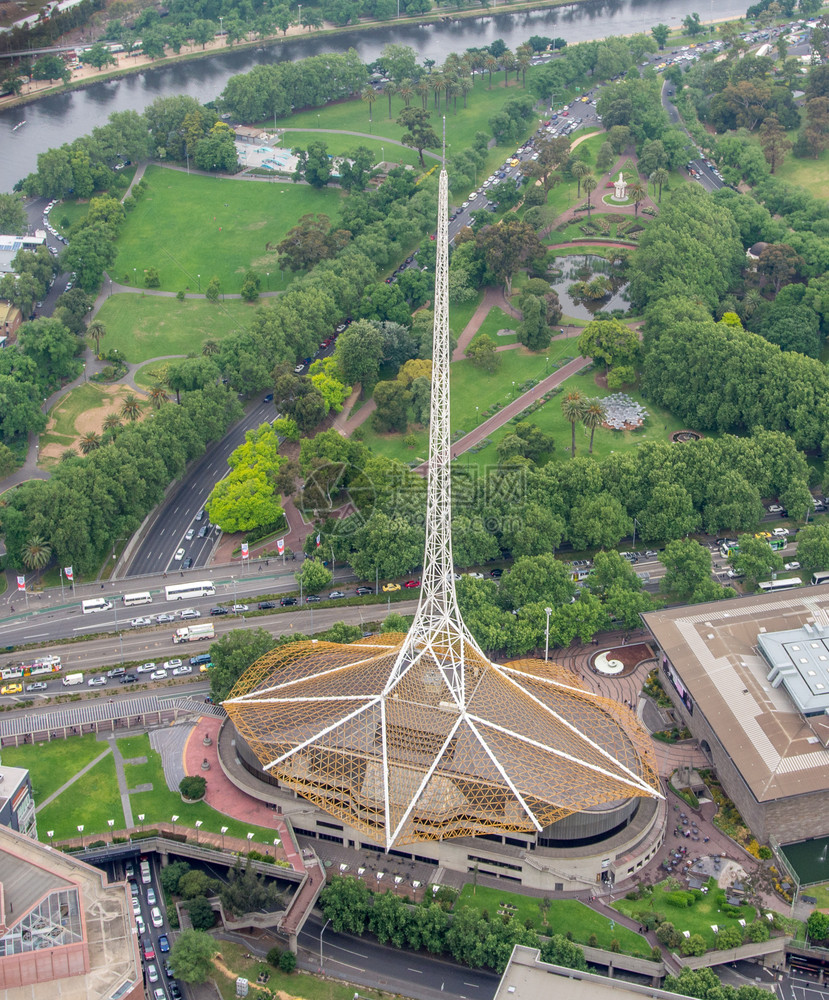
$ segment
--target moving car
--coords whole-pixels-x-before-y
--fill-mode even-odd
[[[225,615],[229,613],[228,609],[225,607],[218,606],[210,609],[210,616],[221,616]]]
[[[401,590],[401,585],[396,583],[388,583],[383,585],[382,590],[385,593],[396,592]]]
[[[172,674],[174,677],[184,675],[191,674],[193,669],[190,665],[183,665],[173,669]]]
[[[140,916],[141,912],[141,906],[139,898],[136,896],[132,896],[132,904],[133,912],[136,917]]]
[[[159,949],[161,953],[168,953],[170,950],[169,940],[167,934],[161,934],[158,939]],[[169,963],[165,962],[165,966]]]
[[[335,591],[329,592],[328,599],[338,599],[345,598],[345,593],[336,589]]]
[[[156,905],[156,895],[153,887],[148,887],[147,892],[147,901],[150,906]]]
[[[182,666],[183,662],[180,658],[174,658],[169,660],[168,660],[163,663],[163,669],[168,670],[174,669]]]
[[[185,537],[187,541],[192,540],[195,534],[195,528],[192,527],[187,530]]]
[[[108,682],[107,678],[104,676],[96,676],[88,679],[87,685],[91,687],[106,686]]]
[[[418,588],[421,584],[421,580],[407,580],[403,586],[407,589]]]
[[[230,607],[231,612],[236,613],[241,613],[246,612],[250,609],[247,604],[235,604]]]
[[[323,599],[318,595],[308,595],[305,599],[305,603],[318,603]]]
[[[187,619],[196,619],[201,617],[201,612],[194,609],[190,608],[184,610],[179,613],[179,615],[182,620]]]
[[[365,596],[373,594],[372,588],[362,586],[355,589],[355,593],[359,596]]]
[[[152,961],[155,957],[155,952],[151,940],[148,938],[143,940],[143,955],[145,961]]]
[[[174,560],[180,560],[184,558],[185,552],[184,548],[180,546],[177,550],[174,556]]]
[[[151,963],[147,965],[147,974],[148,980],[152,983],[158,982],[159,978],[158,970],[155,964]]]
[[[167,679],[168,675],[166,671],[162,670],[156,670],[151,674],[150,679],[153,680],[158,680]]]
[[[271,601],[264,601],[258,603],[257,608],[259,610],[267,610],[275,608],[277,606],[275,602]]]
[[[47,689],[48,686],[46,682],[36,682],[27,684],[25,689],[27,693],[43,691]]]
[[[280,606],[293,606],[297,604],[297,599],[294,597],[286,597],[281,599],[280,600]]]
[[[143,918],[140,913],[135,914],[136,918],[136,928],[139,936],[146,934],[146,926],[145,922]]]
[[[113,678],[123,676],[126,672],[125,667],[115,667],[108,671],[106,675],[109,678]]]
[[[471,578],[479,580],[484,580],[484,574],[479,572],[468,572],[466,575]]]
[[[170,613],[162,613],[155,616],[155,622],[160,624],[174,622],[176,617]]]
[[[146,617],[139,617],[131,620],[130,625],[135,628],[136,627],[141,627],[148,626],[153,624],[151,619]]]
[[[799,561],[793,561],[788,563],[784,564],[784,571],[790,571],[798,570],[802,567]]]
[[[151,918],[153,926],[157,929],[163,927],[163,918],[160,911],[159,907],[156,906],[151,909]]]

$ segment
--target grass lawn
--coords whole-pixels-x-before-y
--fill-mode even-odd
[[[309,142],[321,138],[326,144],[329,153],[333,155],[346,155],[352,153],[360,145],[372,150],[376,157],[375,164],[384,159],[387,163],[408,164],[420,171],[417,151],[408,147],[387,143],[382,137],[372,138],[364,138],[355,136],[331,134],[319,135],[319,133],[294,131],[293,127],[286,134],[283,147],[296,147],[307,148]],[[375,105],[376,112],[380,102]]]
[[[613,452],[635,448],[645,441],[666,441],[671,433],[684,427],[683,423],[668,412],[644,400],[636,391],[626,390],[631,397],[644,405],[650,414],[643,429],[635,432],[613,431],[598,427],[594,436],[593,454],[599,461]],[[556,396],[526,419],[540,427],[544,432],[553,435],[556,445],[552,461],[562,462],[570,459],[571,425],[564,419],[560,406],[560,396]],[[577,389],[588,396],[601,398],[612,393],[596,385],[593,372],[573,376],[565,382],[566,390]],[[469,462],[477,461],[483,466],[495,460],[495,448],[502,438],[513,430],[510,423],[491,434],[492,443],[475,456],[469,456]],[[588,456],[589,432],[581,425],[576,426],[576,455],[582,457]],[[566,350],[562,352],[575,357],[578,353],[575,340],[554,341],[550,349],[567,344]],[[514,352],[507,352],[504,357],[510,356]]]
[[[219,943],[223,961],[233,974],[234,978],[230,979],[217,970],[213,978],[224,1000],[236,1000],[235,977],[242,976],[254,984],[261,972],[266,971],[271,975],[266,987],[276,995],[303,998],[305,1000],[352,1000],[356,994],[353,986],[299,972],[288,975],[260,960],[244,959],[245,950],[242,946],[222,939]],[[379,1000],[384,995],[360,985],[359,997],[369,1000]],[[258,991],[254,990],[251,995],[255,996]]]
[[[322,212],[337,220],[341,193],[333,188],[319,191],[305,185],[247,182],[192,175],[151,165],[143,176],[149,188],[132,211],[117,242],[118,256],[110,272],[115,280],[142,288],[144,271],[151,266],[158,269],[162,289],[173,291],[205,289],[210,278],[217,276],[225,293],[239,293],[245,272],[251,268],[262,276],[262,289],[266,288],[265,272],[270,272],[270,288],[276,290],[286,287],[293,275],[283,278],[278,268],[276,250],[266,250],[266,244],[277,244],[304,213]]]
[[[548,934],[572,932],[574,941],[580,944],[587,944],[592,934],[596,935],[598,947],[608,949],[614,939],[618,940],[623,953],[650,956],[651,949],[646,939],[626,927],[619,925],[611,926],[611,919],[602,916],[577,900],[552,900],[548,915],[548,924],[544,922],[539,898],[527,896],[479,886],[473,895],[473,885],[466,883],[454,908],[464,905],[488,912],[491,919],[496,919],[501,912],[510,913],[521,923],[530,920],[537,931]],[[509,911],[508,906],[516,908]]]
[[[488,313],[474,339],[484,334],[490,337],[497,346],[517,342],[517,334],[498,336],[498,330],[505,329],[517,330],[519,320],[509,315],[499,308],[494,306]]]
[[[9,766],[27,768],[30,772],[35,802],[39,804],[52,794],[82,768],[106,749],[107,744],[96,740],[93,734],[31,745],[3,748],[3,762]]]
[[[102,407],[109,397],[97,384],[87,382],[75,388],[60,400],[48,415],[56,422],[54,428],[49,435],[43,435],[41,439],[41,445],[53,434],[59,437],[67,437],[71,440],[77,437],[75,422],[79,415],[93,409]]]
[[[636,241],[631,239],[623,230],[622,236],[617,234],[617,230],[622,220],[646,227],[650,220],[648,216],[641,216],[637,219],[629,219],[620,213],[614,213],[609,207],[607,211],[594,211],[589,218],[586,213],[579,213],[577,220],[571,223],[563,230],[554,230],[546,239],[547,244],[557,244],[566,242],[576,239],[616,240],[629,244],[632,248],[636,246]],[[596,232],[591,231],[591,224],[595,225]],[[579,247],[575,247],[572,252],[578,251]],[[582,227],[587,227],[588,231],[584,232]]]
[[[115,829],[124,827],[124,818],[116,775],[114,757],[109,754],[56,799],[38,813],[38,824],[42,835],[48,829],[54,830],[55,840],[67,839],[78,836],[78,825],[84,825],[84,836],[108,830],[107,819],[115,819]],[[98,748],[103,750],[107,744],[97,743]]]
[[[665,896],[672,891],[664,881],[655,887],[653,895],[637,900],[621,899],[611,905],[617,910],[636,919],[653,910],[665,914],[666,919],[673,923],[679,933],[688,930],[691,935],[700,934],[706,942],[707,948],[714,948],[716,934],[711,929],[712,924],[721,927],[735,925],[738,918],[725,916],[719,909],[717,886],[714,879],[709,879],[709,893],[696,901],[693,906],[680,908],[667,903]],[[756,909],[750,905],[739,906],[739,916],[749,924],[756,920]]]
[[[174,298],[146,296],[138,294],[118,294],[107,298],[96,317],[108,328],[101,349],[118,348],[129,362],[135,363],[169,355],[183,355],[200,352],[203,344],[207,339],[219,340],[233,332],[245,328],[251,320],[256,307],[239,299],[229,299],[212,303],[204,299],[179,301]]]
[[[169,362],[163,361],[161,362],[152,362],[144,365],[135,372],[133,377],[137,385],[149,391],[156,384],[155,373],[163,371]]]
[[[480,290],[474,299],[462,304],[450,304],[449,315],[449,326],[456,339],[462,334],[484,297],[484,291]]]
[[[790,154],[786,158],[782,165],[776,167],[775,176],[785,182],[803,187],[816,197],[822,198],[826,197],[826,178],[829,167],[829,150],[824,150],[818,158],[799,159]]]
[[[272,845],[275,834],[272,829],[255,826],[224,815],[202,802],[188,804],[183,802],[178,792],[168,790],[164,775],[160,755],[150,747],[149,737],[145,735],[118,741],[122,754],[130,757],[147,756],[147,764],[125,765],[125,775],[128,787],[133,788],[143,784],[152,784],[154,790],[130,794],[130,804],[136,821],[139,814],[144,814],[143,826],[150,827],[157,822],[170,821],[173,814],[178,816],[177,824],[193,828],[196,820],[202,820],[204,830],[220,833],[223,826],[227,827],[230,836],[245,838],[248,831],[255,834],[253,845],[260,844]]]

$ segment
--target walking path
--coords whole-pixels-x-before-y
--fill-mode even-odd
[[[183,756],[185,748],[194,726],[190,722],[153,730],[149,734],[151,748],[160,755],[166,783],[170,791],[178,792],[181,780],[186,776]]]
[[[125,825],[129,828],[134,826],[128,787],[124,770],[124,759],[117,745],[117,741],[113,733],[109,733],[107,737],[114,759],[120,797],[124,814]]]
[[[93,768],[111,752],[111,748],[107,748],[97,757],[82,768],[54,792],[36,806],[35,813],[39,812],[53,801],[82,777]]]

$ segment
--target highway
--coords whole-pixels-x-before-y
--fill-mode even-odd
[[[423,1000],[492,1000],[500,979],[495,973],[472,969],[430,956],[425,952],[413,952],[381,946],[371,937],[358,938],[335,933],[329,925],[323,932],[323,919],[313,913],[299,935],[299,947],[308,956],[301,963],[302,967],[318,971],[321,953],[323,973],[355,984]]]

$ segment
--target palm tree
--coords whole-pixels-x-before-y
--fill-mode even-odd
[[[516,65],[516,56],[508,49],[501,55],[501,63],[505,73],[505,87],[508,87],[508,79],[509,73]]]
[[[361,95],[361,100],[368,105],[369,111],[369,116],[370,124],[372,121],[372,107],[374,102],[378,99],[378,95],[374,88],[369,86],[364,89]]]
[[[111,413],[103,420],[103,431],[115,434],[122,427],[121,418],[115,413]]]
[[[424,77],[417,82],[414,88],[418,95],[420,96],[423,110],[427,110],[427,100],[430,89],[428,79]]]
[[[577,201],[580,197],[581,183],[583,178],[591,171],[587,164],[582,161],[578,160],[573,165],[571,169],[572,174],[577,180]]]
[[[652,172],[650,179],[654,185],[658,187],[658,203],[661,203],[662,190],[663,184],[667,182],[670,176],[668,171],[664,167],[659,167]]]
[[[455,114],[457,111],[457,96],[460,91],[460,86],[457,78],[449,78],[446,82],[446,102],[447,106],[451,97],[453,100],[453,108]]]
[[[142,410],[141,402],[135,394],[130,393],[123,400],[120,411],[121,415],[132,422],[136,421],[141,414]]]
[[[590,217],[591,211],[591,202],[590,195],[598,187],[598,181],[592,173],[588,173],[583,180],[583,184],[587,197],[588,217]]]
[[[605,419],[605,410],[600,400],[596,399],[590,399],[582,415],[582,420],[586,427],[590,428],[590,437],[589,454],[592,454],[593,448],[593,440],[596,427],[602,424]]]
[[[498,60],[490,54],[484,58],[484,68],[489,74],[489,89],[492,89],[492,73],[498,66]]]
[[[24,545],[21,551],[21,557],[24,564],[27,568],[34,570],[39,570],[44,568],[48,563],[51,557],[52,553],[51,547],[47,541],[40,536],[36,535],[31,537]]]
[[[150,391],[149,397],[151,404],[154,409],[159,409],[162,405],[168,401],[168,397],[163,385],[157,384]]]
[[[474,84],[472,79],[467,76],[462,76],[459,81],[459,86],[462,93],[465,110],[467,107],[467,95],[473,88]]]
[[[98,449],[101,445],[101,437],[97,432],[91,431],[83,435],[79,441],[79,447],[84,455],[88,454],[92,451]]]
[[[628,187],[628,195],[633,201],[635,209],[635,217],[638,217],[639,204],[646,196],[645,188],[640,178],[637,175],[637,179]]]
[[[743,297],[741,310],[743,318],[749,318],[756,312],[763,300],[763,296],[757,288],[749,288]]]
[[[212,356],[218,353],[220,349],[218,342],[209,338],[204,343],[202,347],[202,355],[207,356]]]
[[[566,420],[571,423],[572,432],[571,449],[571,456],[575,457],[575,429],[576,425],[582,418],[585,410],[586,398],[577,390],[572,390],[565,395],[562,400],[561,405],[562,412]]]
[[[522,85],[526,90],[526,70],[529,65],[531,65],[532,58],[530,53],[524,46],[520,46],[516,54],[516,60],[518,68],[522,75]]]
[[[436,73],[429,76],[429,86],[433,93],[434,97],[435,108],[440,108],[440,96],[441,92],[446,90],[447,83],[446,79],[442,74]]]
[[[91,322],[87,330],[87,334],[95,340],[96,346],[96,355],[100,355],[100,340],[106,336],[106,327],[102,322],[96,319]]]
[[[397,85],[390,80],[384,87],[383,91],[388,98],[389,118],[390,120],[392,116],[392,98],[398,91]]]
[[[484,71],[486,55],[482,50],[478,50],[470,55],[470,66],[472,71]]]
[[[408,109],[415,92],[411,79],[404,79],[400,84],[398,88],[398,94],[404,102],[404,106]]]

